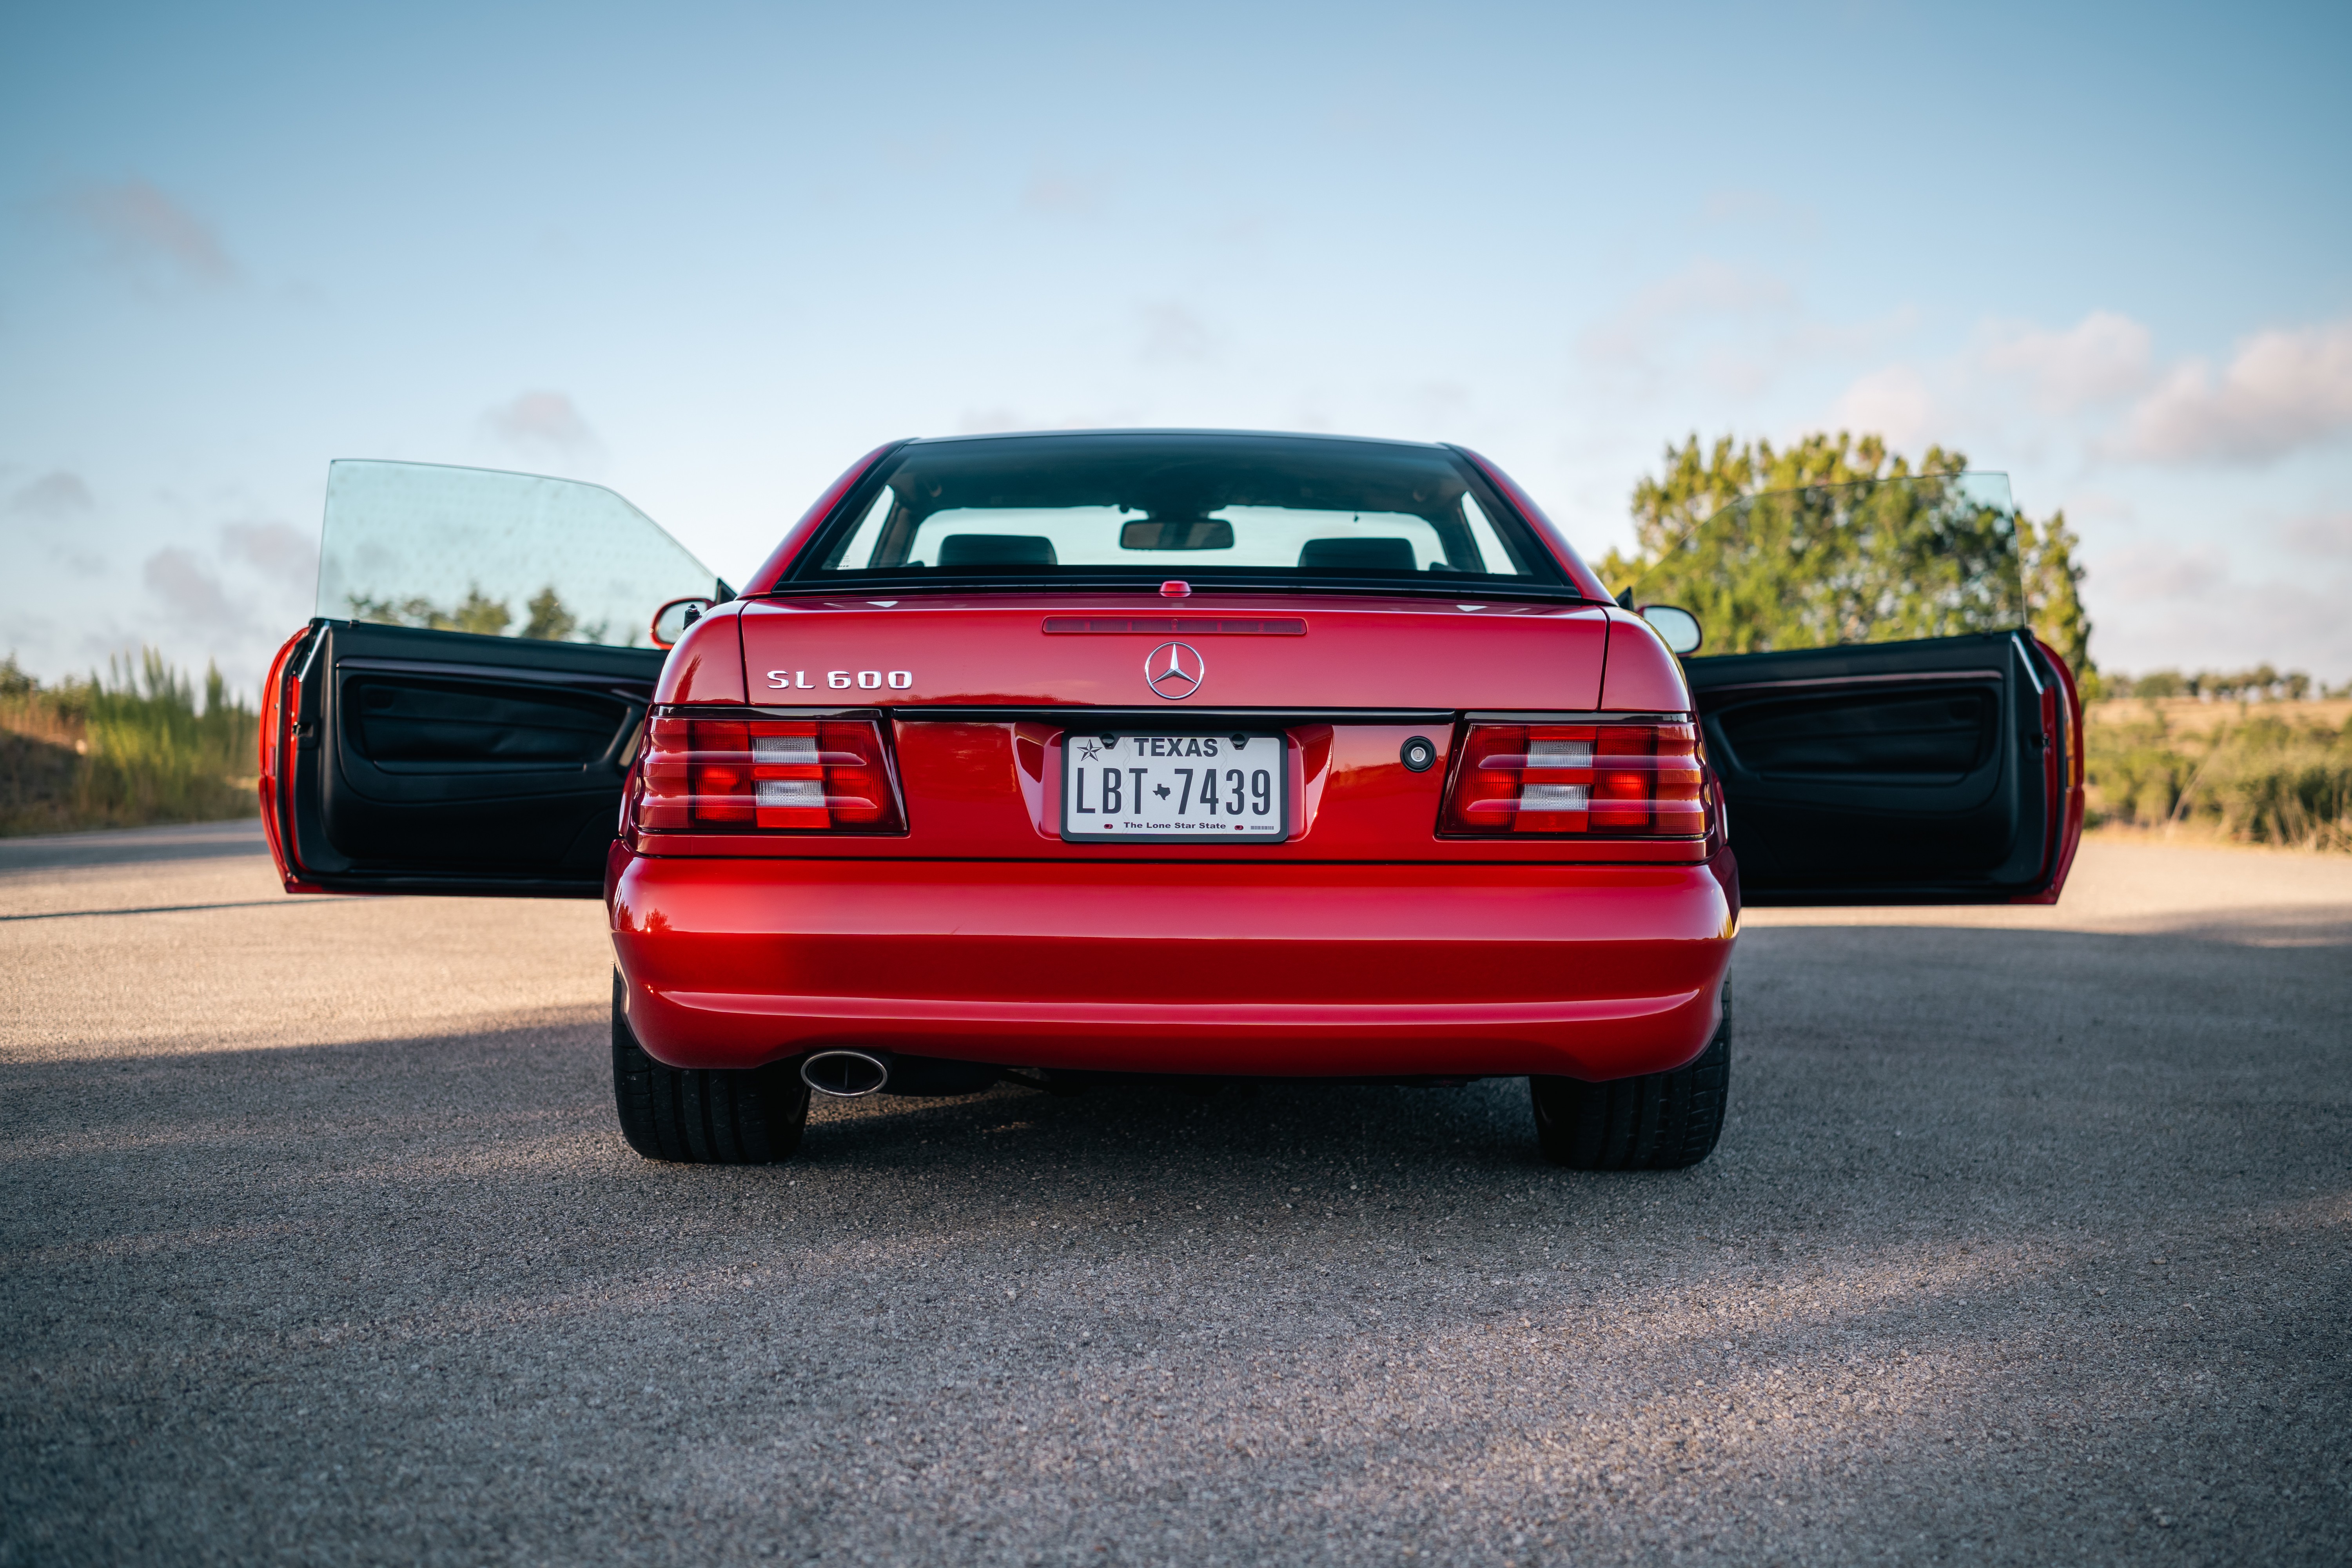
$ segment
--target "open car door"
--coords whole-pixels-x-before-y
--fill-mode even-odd
[[[404,463],[337,461],[330,472],[315,619],[281,652],[265,693],[264,816],[289,890],[597,896],[626,774],[666,654],[649,639],[651,617],[667,599],[726,596],[725,586],[656,524],[616,494],[595,485],[517,474]]]
[[[1754,905],[2056,902],[2080,837],[2083,809],[2082,713],[2071,670],[2031,633],[2016,521],[2004,475],[1959,473],[1759,494],[1717,513],[1670,549],[1637,586],[1643,595],[1691,608],[1706,629],[1707,655],[1685,658],[1711,764],[1722,784],[1744,900]]]

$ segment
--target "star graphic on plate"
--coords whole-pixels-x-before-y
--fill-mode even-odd
[[[1096,761],[1101,754],[1099,747],[1093,742],[1082,742],[1081,761]]]

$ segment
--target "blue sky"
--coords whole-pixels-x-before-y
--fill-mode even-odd
[[[252,687],[269,649],[308,615],[325,465],[338,456],[457,462],[593,478],[620,489],[722,573],[740,575],[839,468],[886,437],[1030,426],[1193,425],[1319,429],[1466,442],[1503,462],[1592,553],[1627,537],[1625,497],[1669,438],[1870,428],[1912,451],[1937,439],[2011,474],[2029,512],[2063,509],[2083,538],[2096,656],[2114,668],[2274,662],[2352,677],[2352,8],[1491,6],[129,6],[16,4],[0,21],[0,640],[44,675],[84,668],[143,640]]]

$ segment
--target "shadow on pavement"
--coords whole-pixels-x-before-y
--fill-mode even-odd
[[[44,868],[114,865],[267,855],[269,849],[258,817],[236,821],[0,838],[0,872]]]
[[[2030,1561],[2062,1554],[2328,1562],[2348,1541],[2341,1436],[2352,1414],[2337,1310],[2352,1271],[2345,964],[2326,948],[1937,927],[1759,929],[1740,947],[1732,1121],[1716,1158],[1690,1173],[1591,1176],[1542,1165],[1516,1081],[1448,1091],[1269,1084],[1202,1097],[1155,1087],[833,1104],[814,1119],[802,1158],[767,1169],[697,1169],[640,1161],[614,1131],[602,1030],[570,1026],[194,1056],[0,1066],[5,1104],[6,1501],[10,1550],[67,1561],[212,1549],[315,1556],[358,1539],[386,1555],[498,1556],[517,1541],[552,1561],[869,1554],[938,1561],[1231,1557],[1353,1563],[1414,1549],[1447,1560],[1872,1559],[1932,1543],[1948,1555]]]

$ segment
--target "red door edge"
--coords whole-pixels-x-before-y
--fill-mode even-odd
[[[2059,900],[2080,843],[2085,814],[2085,722],[2078,685],[2067,662],[2050,645],[2036,637],[2034,646],[2057,678],[2056,685],[2042,693],[2042,722],[2046,742],[2042,750],[2045,795],[2054,826],[2051,852],[2045,861],[2051,874],[2041,890],[2013,897],[2012,903],[2054,905]]]
[[[294,658],[310,643],[320,623],[314,620],[287,639],[274,658],[264,687],[258,736],[258,802],[265,835],[286,891],[289,893],[322,893],[329,890],[303,880],[295,837],[291,792],[301,700],[299,673],[292,668]]]

